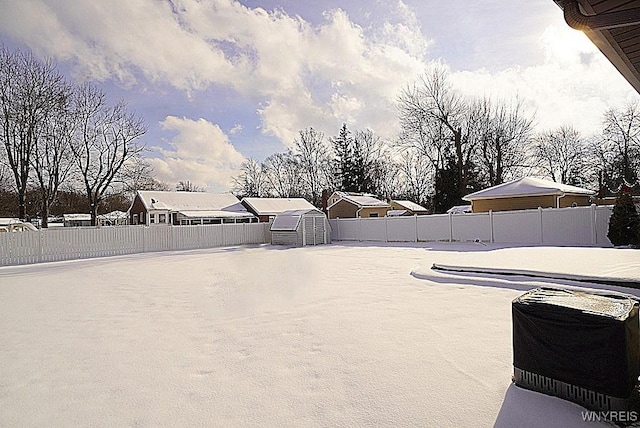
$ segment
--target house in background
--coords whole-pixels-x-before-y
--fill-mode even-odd
[[[369,194],[363,194],[344,192],[334,192],[328,199],[328,206],[327,210],[329,219],[342,218],[354,218],[385,217],[387,213],[392,207],[389,203],[380,200]]]
[[[472,212],[472,208],[471,204],[467,204],[463,205],[457,205],[452,207],[445,212],[448,214],[463,214],[470,213]]]
[[[387,216],[406,216],[421,215],[425,215],[429,214],[429,210],[413,202],[406,200],[392,200],[390,203],[392,209],[387,212]]]
[[[237,197],[229,193],[218,194],[199,192],[142,191],[138,191],[128,213],[130,225],[195,225],[233,223],[246,223],[258,221],[257,219],[243,207]]]
[[[91,226],[91,214],[63,214],[63,221],[64,227],[80,227]]]
[[[121,211],[117,210],[109,213],[98,215],[97,218],[98,225],[102,226],[106,226],[127,225],[128,223],[128,213]]]
[[[286,211],[305,210],[311,210],[316,208],[312,204],[303,198],[267,198],[247,197],[242,199],[242,205],[249,212],[256,216],[260,222],[268,222],[275,219],[276,216]]]
[[[482,190],[465,196],[461,199],[471,202],[472,212],[505,211],[544,208],[559,208],[577,206],[586,206],[590,205],[595,192],[590,190],[538,178],[526,177]]]

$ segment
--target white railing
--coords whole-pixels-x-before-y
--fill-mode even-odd
[[[612,210],[611,206],[593,206],[556,209],[545,209],[463,214],[450,214],[404,217],[393,217],[354,219],[330,219],[332,230],[332,240],[372,241],[377,242],[458,241],[476,241],[500,243],[594,246],[608,247],[612,246],[607,237],[608,223]]]
[[[181,250],[251,244],[261,244],[270,242],[270,223],[231,224],[196,226],[157,226],[153,227],[137,226],[120,226],[93,228],[59,228],[32,232],[0,233],[0,266],[67,260],[169,250]]]

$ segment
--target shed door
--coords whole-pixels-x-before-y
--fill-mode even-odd
[[[316,245],[315,239],[314,226],[314,217],[305,216],[303,217],[304,225],[305,241],[305,245]]]
[[[326,244],[325,239],[325,222],[323,217],[314,217],[315,244]]]

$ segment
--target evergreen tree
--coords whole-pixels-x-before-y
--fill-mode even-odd
[[[359,191],[354,175],[355,173],[355,166],[353,162],[354,152],[353,143],[353,139],[345,123],[343,123],[338,136],[332,139],[335,156],[334,165],[334,178],[335,186],[340,190],[348,192],[355,192]]]
[[[629,245],[640,246],[640,216],[639,216],[630,193],[623,190],[616,200],[609,222],[609,228],[607,236],[614,246]]]
[[[455,156],[448,156],[444,168],[440,169],[436,172],[435,183],[435,192],[432,205],[434,209],[435,213],[445,213],[449,208],[462,203],[462,195],[459,189],[458,182],[459,178]]]

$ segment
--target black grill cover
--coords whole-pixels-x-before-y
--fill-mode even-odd
[[[630,297],[594,294],[550,288],[540,288],[528,292],[512,301],[514,367],[614,397],[628,398],[637,380],[639,373],[640,340],[638,310],[638,302]]]

